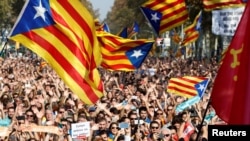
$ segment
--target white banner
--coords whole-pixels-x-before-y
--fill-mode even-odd
[[[240,20],[245,7],[241,7],[239,8],[231,8],[219,10],[213,10],[212,13],[212,32],[217,35],[232,36],[233,36],[237,28],[238,24]]]
[[[86,137],[90,136],[90,122],[80,122],[82,123],[77,123],[71,124],[72,130],[72,138],[77,138],[81,136],[86,136]]]

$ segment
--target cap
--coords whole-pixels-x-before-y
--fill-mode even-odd
[[[87,111],[91,112],[94,112],[96,109],[96,107],[92,106],[88,108],[90,109]]]

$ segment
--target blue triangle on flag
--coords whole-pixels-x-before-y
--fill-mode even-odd
[[[208,79],[205,80],[199,83],[195,84],[195,89],[197,90],[199,97],[202,97],[205,91],[209,81]]]
[[[27,4],[26,2],[25,8],[22,14],[27,16],[21,16],[21,18],[17,24],[15,30],[13,31],[11,36],[21,33],[29,32],[31,30],[41,28],[55,24],[55,23],[52,17],[52,13],[50,9],[50,6],[48,1],[30,0]],[[46,12],[44,14],[44,20],[42,16],[37,16],[38,10],[36,10],[36,8],[42,6],[46,9]],[[32,19],[34,20],[31,20]]]
[[[138,46],[134,48],[127,51],[126,54],[126,55],[135,68],[139,68],[140,67],[142,63],[145,59],[152,47],[154,43],[152,42],[148,42],[150,43],[146,43]]]
[[[159,34],[160,28],[160,24],[162,17],[162,13],[161,13],[157,11],[152,10],[149,8],[141,7],[141,9],[144,15],[148,20],[148,22],[149,22],[156,33],[158,36]]]

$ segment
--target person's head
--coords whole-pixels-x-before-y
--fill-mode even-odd
[[[60,106],[58,110],[58,114],[65,115],[66,110],[64,105],[62,106]]]
[[[173,126],[169,126],[168,129],[170,129],[171,137],[171,141],[178,141],[177,128],[176,127],[172,125]]]
[[[101,130],[99,133],[100,138],[101,136],[102,141],[108,141],[108,132],[107,134],[106,130]]]
[[[171,133],[170,129],[169,129],[165,127],[163,127],[160,132],[160,136],[162,139],[162,141],[170,141],[171,137]]]
[[[145,120],[147,117],[148,116],[147,109],[147,108],[143,106],[139,108],[139,115],[141,119]]]
[[[157,133],[159,133],[160,126],[159,122],[155,121],[152,121],[150,124],[150,131],[152,134]]]
[[[138,119],[137,114],[132,111],[131,111],[128,116],[129,116],[131,128],[132,127],[136,126],[135,125],[135,120],[137,120]]]
[[[110,122],[109,131],[114,135],[116,135],[117,134],[119,130],[119,126],[117,122],[112,122],[111,124]]]
[[[67,119],[63,118],[62,120],[61,118],[61,123],[63,132],[66,133],[68,132],[69,128],[68,127],[68,123]]]
[[[12,119],[15,113],[15,108],[13,107],[9,107],[8,110],[8,116],[11,120]]]
[[[99,130],[106,130],[107,128],[107,122],[105,117],[100,117],[102,118],[98,118],[97,121],[97,122],[99,126]]]
[[[23,124],[25,124],[25,116],[17,116],[16,118],[18,122],[18,124],[19,126]]]
[[[29,110],[26,111],[25,114],[27,121],[31,123],[35,122],[35,116],[33,111],[29,109]]]
[[[86,115],[79,115],[77,119],[77,121],[78,123],[83,122],[87,122],[87,120]]]
[[[45,116],[47,121],[53,121],[53,113],[51,109],[46,109],[45,112]]]

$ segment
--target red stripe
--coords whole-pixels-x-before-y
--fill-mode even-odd
[[[102,61],[102,66],[105,68],[110,69],[117,70],[121,69],[119,70],[123,69],[127,69],[134,70],[135,68],[133,65],[123,64],[112,65],[108,65],[103,62]]]
[[[201,77],[194,77],[197,79],[202,79],[200,80],[193,80],[186,77],[179,77],[181,78],[177,78],[188,82],[195,84],[199,83],[204,80],[207,78]]]
[[[185,15],[181,16],[183,17],[180,17],[177,19],[170,22],[163,23],[160,27],[160,31],[161,30],[165,29],[176,24],[178,24],[185,21],[188,17],[188,14]]]
[[[71,64],[56,48],[45,39],[41,37],[34,32],[31,31],[31,32],[24,33],[24,34],[26,37],[40,45],[43,49],[47,50],[54,58],[64,69],[73,80],[84,90],[86,94],[88,94],[89,99],[94,103],[99,99],[90,86],[85,80]]]
[[[226,6],[229,7],[235,5],[236,6],[242,4],[241,2],[231,1],[233,2],[226,2],[220,3],[222,2],[218,3],[213,3],[208,5],[204,2],[203,1],[204,5],[204,8],[207,9],[213,9],[225,6],[226,8]]]
[[[169,3],[164,2],[165,6],[161,8],[159,8],[156,10],[162,12],[165,11],[167,9],[174,7],[179,4],[184,3],[184,1],[178,1]],[[146,5],[146,7],[150,8],[151,9],[156,6],[162,3],[163,5],[163,2],[159,0],[158,1],[156,0],[154,2]]]
[[[186,94],[191,96],[195,96],[198,95],[187,91],[185,91],[175,87],[170,86],[166,89],[170,90],[177,91],[183,94]]]
[[[111,56],[107,55],[103,53],[102,52],[102,57],[106,60],[113,60],[118,61],[116,60],[124,59],[128,60],[127,56],[123,55],[117,55],[115,54]]]

